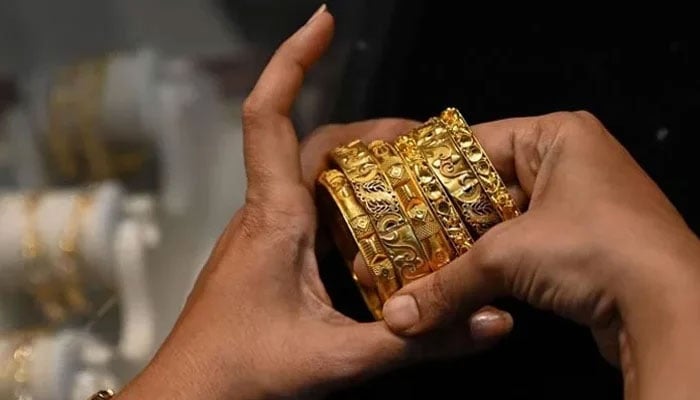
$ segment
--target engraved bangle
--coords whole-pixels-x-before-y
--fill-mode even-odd
[[[397,273],[400,283],[404,285],[431,273],[430,265],[421,245],[408,222],[407,216],[402,210],[397,196],[390,184],[381,172],[379,166],[370,153],[366,145],[360,141],[355,141],[345,146],[341,146],[333,150],[331,154],[335,162],[343,171],[350,182],[356,197],[363,206],[372,221],[381,243],[385,249]]]
[[[508,220],[517,217],[520,213],[514,200],[508,191],[504,182],[488,157],[485,151],[461,114],[454,108],[449,108],[441,113],[439,120],[444,124],[443,126],[447,129],[458,148],[470,165],[490,199],[496,208],[502,220]]]
[[[353,278],[358,286],[368,307],[376,319],[381,319],[381,309],[384,301],[400,288],[392,265],[380,242],[369,217],[362,206],[357,202],[350,184],[345,175],[337,170],[327,170],[320,175],[318,182],[326,191],[330,199],[325,202],[324,206],[331,209],[328,214],[334,217],[332,226],[334,236],[345,261],[353,274]],[[353,260],[359,250],[376,285],[376,291],[361,285],[353,270]],[[328,207],[329,202],[335,203],[335,207]]]
[[[385,177],[391,184],[399,200],[400,205],[406,216],[430,263],[430,267],[434,271],[449,263],[454,257],[455,253],[452,246],[443,232],[441,226],[421,190],[394,146],[384,141],[378,140],[369,144],[368,148],[380,166]]]
[[[395,147],[399,152],[405,162],[407,167],[419,185],[422,191],[458,255],[463,254],[473,246],[473,239],[454,206],[450,200],[449,195],[429,166],[425,158],[418,148],[414,139],[407,135],[401,135],[395,142]]]
[[[430,167],[448,192],[455,205],[459,210],[464,221],[474,232],[475,237],[481,236],[502,220],[499,215],[480,182],[466,160],[456,147],[450,135],[440,122],[432,118],[429,122],[415,129],[412,133],[419,148],[427,160]]]

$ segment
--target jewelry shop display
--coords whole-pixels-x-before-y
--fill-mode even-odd
[[[81,234],[81,226],[85,213],[92,204],[92,196],[85,193],[76,193],[73,203],[73,208],[56,244],[59,254],[57,259],[50,256],[47,246],[42,240],[38,230],[37,211],[42,199],[41,193],[31,193],[24,196],[26,218],[22,252],[29,291],[40,308],[46,319],[53,324],[60,324],[72,317],[87,315],[91,309],[85,293],[82,280],[80,265],[80,255],[78,244]]]
[[[394,142],[374,141],[368,145],[358,140],[340,146],[331,151],[330,156],[337,169],[323,171],[318,180],[323,198],[322,210],[326,215],[336,243],[351,269],[356,255],[360,254],[375,285],[371,288],[361,285],[355,270],[353,275],[371,312],[376,319],[381,319],[381,307],[391,294],[404,285],[428,275],[468,251],[477,239],[498,223],[517,217],[520,213],[505,184],[472,131],[458,110],[449,107],[437,117],[398,137]]]
[[[34,336],[30,333],[18,333],[4,339],[4,343],[0,347],[0,396],[5,396],[10,395],[12,399],[30,399],[28,387],[33,350],[32,340]]]

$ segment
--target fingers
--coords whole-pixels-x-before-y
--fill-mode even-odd
[[[281,45],[269,62],[243,106],[244,146],[245,161],[249,190],[255,190],[276,182],[299,182],[301,178],[297,138],[289,117],[290,110],[302,85],[306,71],[313,65],[324,52],[331,40],[334,27],[333,17],[323,8],[301,28]]]
[[[505,248],[495,244],[507,242],[512,235],[508,236],[510,227],[527,218],[523,216],[513,220],[505,222],[494,228],[486,235],[479,239],[472,249],[441,269],[404,287],[392,296],[383,307],[384,320],[393,332],[406,335],[413,335],[449,325],[471,313],[505,293],[506,285],[506,266],[517,261],[507,258],[511,256]]]
[[[491,343],[508,333],[512,330],[513,322],[512,317],[508,313],[495,308],[491,306],[485,306],[475,313],[469,318],[469,330],[474,344],[481,348],[486,347]],[[362,256],[358,253],[353,262],[353,271],[357,277],[360,284],[365,287],[370,288],[376,287],[375,283]],[[396,321],[392,323],[396,326]]]
[[[313,188],[317,177],[321,172],[329,167],[328,153],[336,147],[358,139],[368,142],[378,139],[390,141],[399,135],[408,131],[419,124],[418,122],[404,119],[377,119],[345,124],[339,124],[323,126],[315,131],[302,142],[301,149],[301,159],[304,183],[309,188]]]
[[[404,338],[391,333],[383,323],[359,324],[347,329],[340,337],[347,336],[341,355],[344,364],[343,379],[352,378],[365,378],[402,365],[406,365],[426,360],[450,358],[485,350],[493,346],[509,334],[513,327],[512,317],[508,313],[494,309],[484,309],[470,317],[470,326],[477,324],[483,336],[475,336],[461,324],[450,329],[432,333],[418,338]]]
[[[336,335],[342,342],[340,358],[343,362],[343,379],[354,378],[364,378],[401,365],[406,365],[425,360],[450,358],[485,350],[495,345],[513,330],[513,320],[509,313],[490,307],[485,307],[468,318],[468,327],[462,322],[444,330],[414,338],[408,338],[397,336],[388,329],[386,325],[380,322],[365,324],[354,324],[341,328],[342,332]]]
[[[481,309],[470,317],[469,322],[469,328],[471,337],[476,347],[480,349],[491,345],[501,339],[512,331],[514,323],[512,316],[507,312],[495,308],[491,306],[486,306]]]

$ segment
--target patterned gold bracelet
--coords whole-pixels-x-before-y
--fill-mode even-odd
[[[384,141],[378,140],[370,143],[368,147],[378,163],[385,177],[391,184],[398,198],[400,206],[407,217],[414,232],[428,258],[432,270],[436,270],[445,265],[454,258],[455,253],[443,230],[421,190],[393,145]]]
[[[375,228],[381,243],[385,249],[396,271],[402,285],[418,279],[430,273],[431,269],[427,258],[423,251],[420,243],[412,229],[405,214],[402,210],[397,196],[390,184],[380,171],[380,167],[373,158],[365,144],[360,141],[355,141],[345,146],[341,146],[330,152],[333,159],[347,177],[357,198],[369,215]]]
[[[381,311],[383,302],[399,289],[399,284],[392,265],[381,243],[369,217],[362,206],[356,200],[350,183],[344,174],[337,170],[329,170],[322,173],[318,180],[319,184],[326,190],[330,201],[324,201],[322,205],[327,209],[327,214],[333,217],[334,238],[339,247],[344,259],[348,265],[368,307],[376,319],[382,319]],[[353,268],[353,262],[358,250],[364,260],[376,286],[376,291],[365,287],[359,282]],[[326,204],[331,201],[335,203],[335,207]]]
[[[460,211],[464,222],[473,229],[476,237],[483,235],[492,227],[501,221],[500,217],[476,175],[464,157],[456,147],[447,130],[435,119],[431,119],[429,122],[415,129],[412,133],[419,148],[427,160],[428,164],[450,195],[450,197]]]
[[[520,213],[514,200],[508,191],[502,179],[485,152],[483,148],[459,111],[453,108],[449,108],[442,112],[439,119],[448,131],[462,154],[468,162],[497,210],[502,220],[508,220],[517,217]]]
[[[463,222],[444,188],[429,166],[427,161],[419,150],[415,141],[410,135],[401,135],[395,142],[395,146],[403,158],[409,170],[419,185],[458,255],[463,254],[473,246],[473,239]]]

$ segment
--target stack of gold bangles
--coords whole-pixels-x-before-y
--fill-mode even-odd
[[[338,147],[331,152],[331,157],[338,169],[325,170],[317,180],[324,189],[321,205],[332,218],[331,227],[336,244],[351,269],[365,301],[375,318],[382,319],[381,306],[400,287],[435,271],[470,249],[476,239],[498,223],[518,216],[520,212],[501,178],[459,111],[450,108],[428,122],[397,138],[393,143],[374,141],[369,144],[357,141]],[[371,287],[361,283],[353,267],[358,250],[374,283]]]

